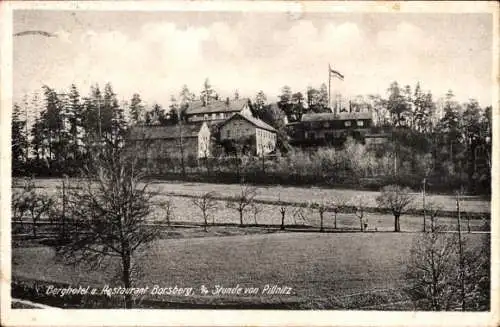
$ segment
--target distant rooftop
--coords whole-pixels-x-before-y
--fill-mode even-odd
[[[301,121],[326,121],[339,120],[362,119],[372,119],[372,112],[344,112],[333,114],[335,113],[312,113],[303,115]]]
[[[203,101],[199,100],[191,102],[188,107],[186,111],[186,115],[199,114],[219,113],[224,112],[224,113],[231,112],[237,112],[241,111],[244,106],[249,103],[247,98],[243,98],[236,100],[229,100],[229,104],[224,100],[211,100],[208,105],[204,106]]]
[[[129,139],[134,140],[141,140],[146,139],[150,140],[155,139],[174,139],[179,138],[181,130],[182,128],[182,136],[188,138],[197,137],[200,130],[204,122],[199,123],[191,124],[182,124],[182,126],[179,124],[175,125],[163,126],[135,126],[130,129]]]

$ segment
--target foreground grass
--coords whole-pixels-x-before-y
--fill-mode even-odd
[[[168,287],[192,287],[195,295],[187,297],[175,297],[164,295],[149,295],[149,299],[197,304],[211,303],[221,307],[236,302],[258,305],[264,303],[295,303],[294,308],[338,308],[342,297],[355,293],[361,293],[376,289],[396,289],[405,287],[404,275],[406,262],[414,238],[420,234],[394,233],[349,233],[329,234],[307,233],[276,233],[268,234],[220,237],[212,237],[160,240],[154,243],[148,252],[140,254],[137,259],[143,273],[136,283],[137,287],[153,286]],[[74,285],[90,285],[101,287],[105,284],[114,284],[113,279],[117,268],[114,264],[100,271],[83,266],[66,266],[56,260],[53,249],[46,247],[13,248],[13,273],[14,277],[68,283]],[[203,284],[211,291],[217,285],[224,287],[255,287],[261,290],[267,285],[292,287],[291,295],[269,295],[265,294],[230,296],[203,295],[199,290]],[[479,240],[479,235],[467,235],[473,241]]]

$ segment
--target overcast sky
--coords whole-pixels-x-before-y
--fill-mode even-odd
[[[198,95],[205,78],[209,78],[213,86],[223,97],[232,95],[237,88],[241,96],[253,97],[261,88],[271,101],[275,99],[283,85],[290,85],[293,91],[304,91],[309,86],[317,87],[328,82],[328,62],[346,77],[343,82],[335,80],[331,87],[348,96],[360,94],[385,94],[390,82],[396,80],[402,85],[420,82],[424,90],[431,90],[436,98],[443,96],[451,88],[461,102],[474,97],[483,105],[491,105],[492,39],[492,16],[487,14],[327,13],[310,13],[295,15],[285,13],[241,12],[143,12],[37,11],[14,11],[14,32],[29,30],[41,30],[58,34],[57,39],[40,36],[14,37],[14,101],[46,84],[57,89],[66,88],[74,82],[84,95],[88,94],[90,84],[111,82],[120,99],[128,100],[137,91],[149,104],[155,102],[167,106],[171,95],[177,95],[184,83]]]

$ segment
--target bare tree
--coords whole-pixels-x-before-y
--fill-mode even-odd
[[[436,311],[453,309],[457,302],[458,298],[457,282],[458,278],[457,260],[457,244],[456,239],[453,235],[439,232],[440,228],[436,228],[434,232],[420,234],[412,248],[406,274],[409,283],[409,287],[407,291],[411,298],[419,309]]]
[[[121,148],[117,142],[106,141],[91,158],[90,164],[85,171],[79,190],[74,190],[68,194],[68,213],[80,221],[79,233],[72,233],[67,243],[58,247],[57,252],[59,257],[65,262],[71,264],[86,263],[93,268],[101,267],[113,258],[119,258],[120,277],[123,287],[130,288],[133,283],[132,273],[139,269],[134,263],[134,254],[146,248],[148,244],[159,236],[158,228],[148,226],[147,219],[151,212],[151,202],[152,194],[147,191],[148,184],[144,181],[142,173],[136,164],[134,152]],[[125,308],[132,308],[132,296],[128,293],[125,297]]]
[[[21,190],[17,189],[13,189],[12,196],[11,206],[12,214],[12,221],[19,221],[21,225],[21,229],[24,229],[23,222],[24,215],[28,213],[30,204],[32,201],[31,199],[34,195],[34,184],[31,179],[25,179],[23,187]]]
[[[32,227],[33,237],[36,238],[37,236],[37,223],[44,214],[48,217],[49,213],[50,212],[54,202],[52,198],[46,195],[33,192],[30,196],[28,201],[27,210],[31,216],[32,222]]]
[[[389,185],[382,188],[381,193],[376,199],[376,200],[380,208],[386,208],[390,210],[394,216],[394,232],[400,232],[400,216],[408,210],[413,201],[413,197],[409,188],[403,188],[398,185]]]
[[[296,207],[298,208],[293,209],[292,213],[292,217],[295,225],[296,223],[297,225],[297,218],[299,218],[302,223],[305,223],[307,220],[305,216],[304,217],[304,212],[305,208],[301,207]]]
[[[174,218],[174,210],[175,208],[172,200],[169,196],[167,199],[159,204],[159,206],[162,210],[164,214],[165,221],[167,222],[167,226],[171,227],[171,223]]]
[[[344,209],[347,204],[347,203],[346,199],[340,196],[335,196],[332,202],[332,208],[334,215],[334,229],[337,229],[337,214]]]
[[[216,192],[208,192],[198,197],[192,198],[191,202],[201,210],[204,221],[204,231],[207,232],[208,230],[208,219],[212,214],[218,207],[218,203],[216,199]]]
[[[312,210],[317,210],[318,214],[319,212],[320,220],[320,232],[323,232],[324,230],[324,213],[327,211],[328,207],[327,203],[324,201],[313,201],[310,206]]]
[[[465,274],[464,263],[464,255],[462,238],[461,233],[461,220],[460,199],[462,194],[462,190],[456,191],[456,198],[457,220],[458,241],[459,251],[459,271],[460,281],[461,287],[460,287],[462,303],[462,310],[465,311],[465,279],[464,272]]]
[[[233,197],[227,201],[226,206],[227,208],[236,210],[239,214],[240,224],[242,227],[243,225],[244,212],[254,203],[254,200],[257,195],[257,189],[254,187],[242,184],[240,187],[240,194]]]
[[[431,202],[427,202],[425,207],[427,215],[430,219],[431,225],[431,232],[435,232],[436,226],[436,221],[439,214],[440,214],[441,206],[434,204],[436,203]]]
[[[356,197],[353,202],[354,210],[355,208],[354,212],[360,223],[360,230],[361,232],[365,231],[365,219],[364,221],[365,213],[364,202],[362,197]]]
[[[433,232],[419,234],[412,248],[409,260],[406,267],[406,276],[409,284],[406,290],[418,310],[431,310],[435,311],[452,310],[474,310],[481,311],[490,309],[490,235],[481,235],[482,239],[479,246],[468,242],[464,242],[463,260],[459,252],[458,237],[454,234],[446,233],[443,226],[436,226]]]
[[[256,226],[258,223],[258,222],[257,218],[259,214],[263,211],[263,206],[255,202],[254,202],[251,207],[254,218],[254,222]]]

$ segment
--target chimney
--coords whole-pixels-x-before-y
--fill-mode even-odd
[[[227,97],[225,102],[226,106],[229,106],[230,101],[229,97]]]

